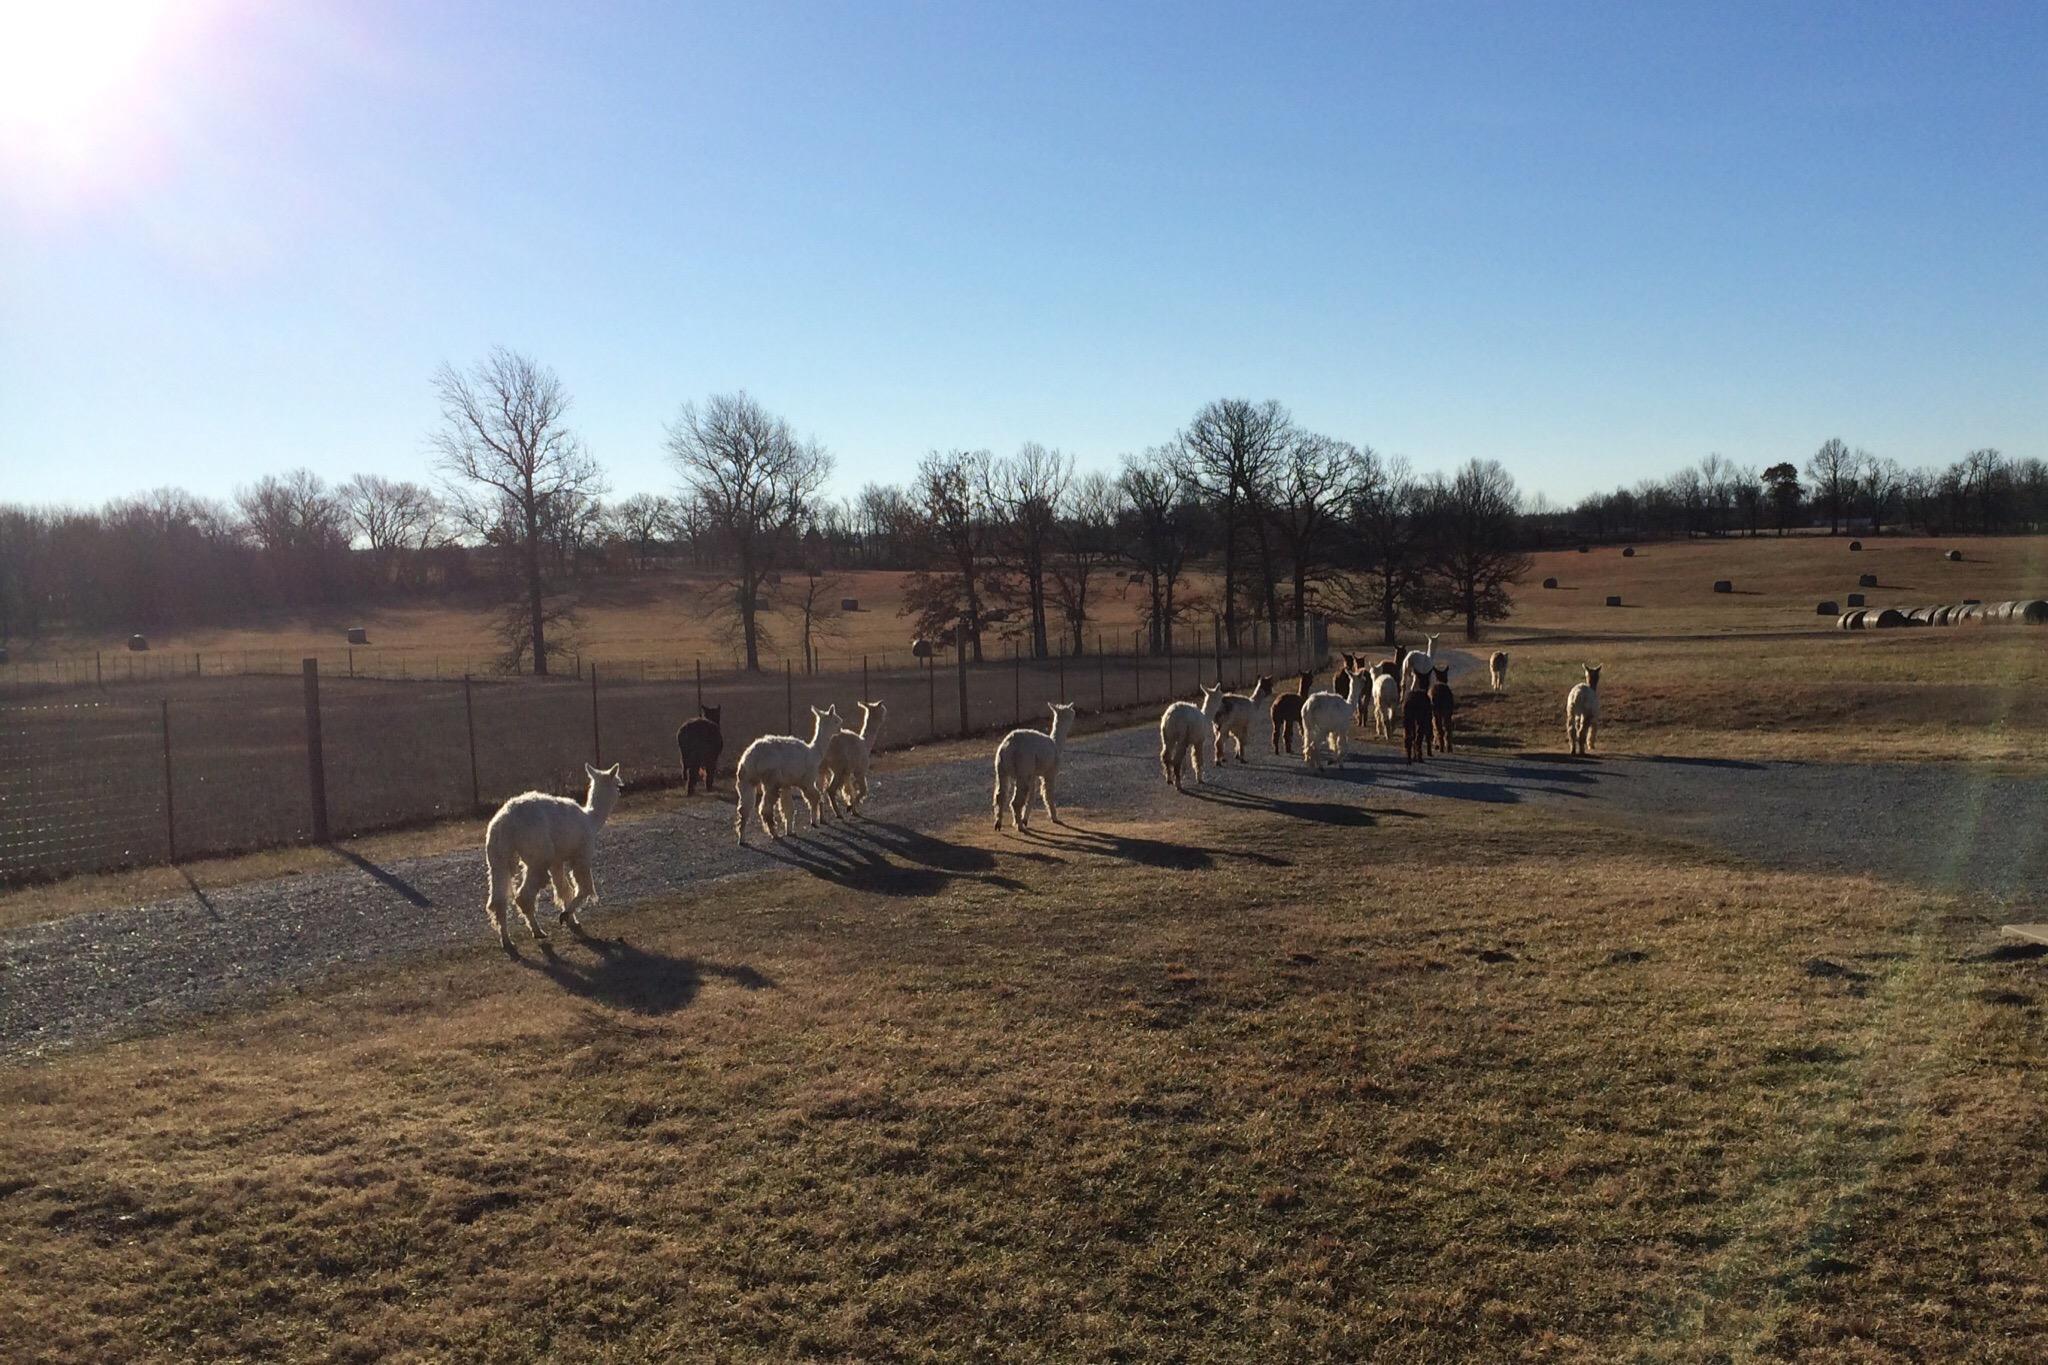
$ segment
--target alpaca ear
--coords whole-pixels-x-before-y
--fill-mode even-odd
[[[590,764],[586,763],[584,767],[587,777],[591,779],[595,779],[600,776],[600,771]]]
[[[608,771],[609,775],[616,779],[622,780],[622,763],[615,763]]]

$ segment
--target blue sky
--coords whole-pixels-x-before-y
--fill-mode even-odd
[[[1911,463],[1946,461],[1975,445],[2048,456],[2048,6],[1337,5],[266,5],[195,0],[106,81],[62,151],[32,146],[38,110],[0,106],[0,499],[81,501],[172,482],[215,496],[274,468],[424,476],[434,368],[507,343],[552,364],[577,398],[573,416],[620,493],[670,487],[661,429],[683,400],[742,386],[836,452],[841,489],[895,476],[930,447],[1058,445],[1092,466],[1164,440],[1210,397],[1280,398],[1307,425],[1439,468],[1475,455],[1502,458],[1529,489],[1565,499],[1718,451],[1746,463],[1800,460],[1833,434]],[[60,56],[90,66],[118,13]]]

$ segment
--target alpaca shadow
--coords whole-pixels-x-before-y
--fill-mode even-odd
[[[1061,848],[1115,858],[1145,866],[1177,870],[1205,870],[1214,866],[1215,860],[1210,850],[1201,847],[1083,828],[1069,824],[1049,830],[1034,827],[1023,831],[1023,837]]]
[[[902,836],[870,845],[857,840],[847,828],[841,841],[827,842],[815,832],[765,844],[759,850],[771,858],[826,881],[863,893],[908,897],[935,896],[956,880],[970,880],[1009,890],[1022,889],[1023,883],[995,872],[995,854],[894,827],[892,833]],[[894,851],[903,861],[897,861],[888,856]]]
[[[1517,790],[1502,783],[1488,782],[1451,781],[1429,778],[1424,778],[1408,785],[1406,789],[1417,794],[1445,799],[1492,804],[1519,804],[1523,798]]]
[[[218,922],[222,921],[222,917],[215,903],[201,886],[196,882],[189,870],[181,867],[179,871],[185,880],[192,894],[199,904],[214,921]]]
[[[1293,819],[1341,827],[1364,828],[1377,823],[1374,813],[1361,806],[1339,802],[1307,801],[1270,797],[1238,789],[1209,785],[1190,790],[1188,794],[1202,800],[1231,808],[1269,813]]]
[[[349,849],[329,844],[328,851],[366,873],[390,890],[395,892],[417,908],[432,908],[433,901],[410,883]]]
[[[552,940],[540,943],[536,957],[526,957],[516,944],[510,955],[526,968],[539,972],[568,994],[641,1015],[663,1015],[691,1005],[708,979],[724,980],[748,990],[774,988],[776,982],[749,966],[724,964],[637,948],[621,939],[600,939],[570,928],[579,944],[594,950],[589,960],[572,960],[557,954]]]
[[[1609,770],[1598,773],[1577,770],[1578,766],[1588,761],[1565,755],[1560,758],[1567,760],[1559,769],[1539,768],[1527,768],[1505,765],[1489,769],[1504,779],[1536,783],[1568,783],[1582,785],[1596,784],[1626,775]],[[1523,755],[1527,757],[1542,757],[1535,755]]]
[[[1643,761],[1661,764],[1735,770],[1762,771],[1766,765],[1751,761],[1721,758],[1668,755],[1645,755]]]

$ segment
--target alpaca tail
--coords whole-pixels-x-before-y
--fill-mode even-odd
[[[1013,762],[1009,742],[1007,738],[998,746],[994,761],[994,781],[992,799],[995,828],[1000,829],[1002,817],[1006,779],[1010,779]]]
[[[488,881],[487,914],[503,940],[507,938],[504,918],[510,893],[512,879],[519,860],[512,846],[511,836],[504,826],[494,821],[486,828],[485,855]]]

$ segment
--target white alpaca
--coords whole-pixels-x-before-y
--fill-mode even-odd
[[[1372,681],[1370,706],[1375,737],[1396,741],[1395,729],[1400,728],[1401,685],[1398,675],[1390,668],[1386,672],[1375,674]]]
[[[869,789],[868,778],[870,755],[888,711],[884,702],[857,702],[862,717],[859,731],[841,731],[830,738],[820,770],[820,789],[835,814],[844,815],[839,802],[844,801],[846,809],[857,815]]]
[[[801,793],[810,809],[813,829],[819,824],[824,802],[819,787],[819,775],[829,741],[844,728],[835,706],[821,711],[813,706],[814,734],[808,744],[791,736],[761,736],[748,745],[735,770],[736,805],[735,828],[737,843],[745,844],[746,815],[751,795],[761,827],[773,837],[780,838],[792,828],[788,803],[790,790]],[[779,832],[770,812],[782,816]]]
[[[1404,656],[1402,662],[1402,684],[1404,690],[1413,685],[1409,680],[1419,676],[1425,689],[1436,665],[1434,650],[1441,635],[1432,634],[1425,637],[1427,642],[1425,649],[1411,651]]]
[[[999,744],[995,757],[994,810],[996,830],[1001,830],[1004,807],[1009,805],[1015,826],[1020,831],[1028,826],[1028,801],[1034,786],[1039,790],[1048,818],[1055,824],[1060,824],[1053,790],[1064,743],[1074,724],[1075,710],[1074,704],[1049,704],[1052,717],[1049,731],[1019,729],[1011,731]]]
[[[505,948],[512,946],[504,915],[508,893],[537,942],[549,938],[534,917],[542,880],[551,884],[560,922],[579,928],[578,911],[597,899],[591,863],[598,834],[618,800],[623,784],[620,766],[602,770],[584,765],[590,783],[584,804],[554,795],[530,791],[505,801],[486,827],[485,852],[489,881],[487,913]],[[520,869],[517,887],[512,885],[515,866]]]
[[[1162,714],[1159,724],[1160,744],[1159,760],[1164,779],[1178,790],[1182,788],[1183,763],[1191,758],[1198,785],[1203,781],[1205,758],[1214,763],[1220,746],[1217,721],[1223,702],[1221,682],[1213,686],[1203,686],[1200,705],[1179,701],[1172,702]]]
[[[1489,674],[1491,689],[1496,692],[1504,690],[1509,666],[1509,654],[1505,651],[1495,651],[1489,659]]]
[[[1304,731],[1303,759],[1318,773],[1323,769],[1326,753],[1341,765],[1348,735],[1366,692],[1368,675],[1362,672],[1350,674],[1347,694],[1342,696],[1334,692],[1316,692],[1303,702],[1302,719]]]
[[[1582,755],[1594,748],[1600,715],[1598,687],[1601,667],[1584,665],[1585,680],[1570,689],[1565,707],[1568,739],[1573,755]]]
[[[1224,760],[1223,745],[1227,738],[1234,746],[1240,763],[1249,762],[1245,754],[1246,740],[1255,717],[1270,713],[1272,701],[1270,676],[1259,676],[1249,694],[1222,693],[1214,719],[1216,732],[1215,761],[1220,765]]]

